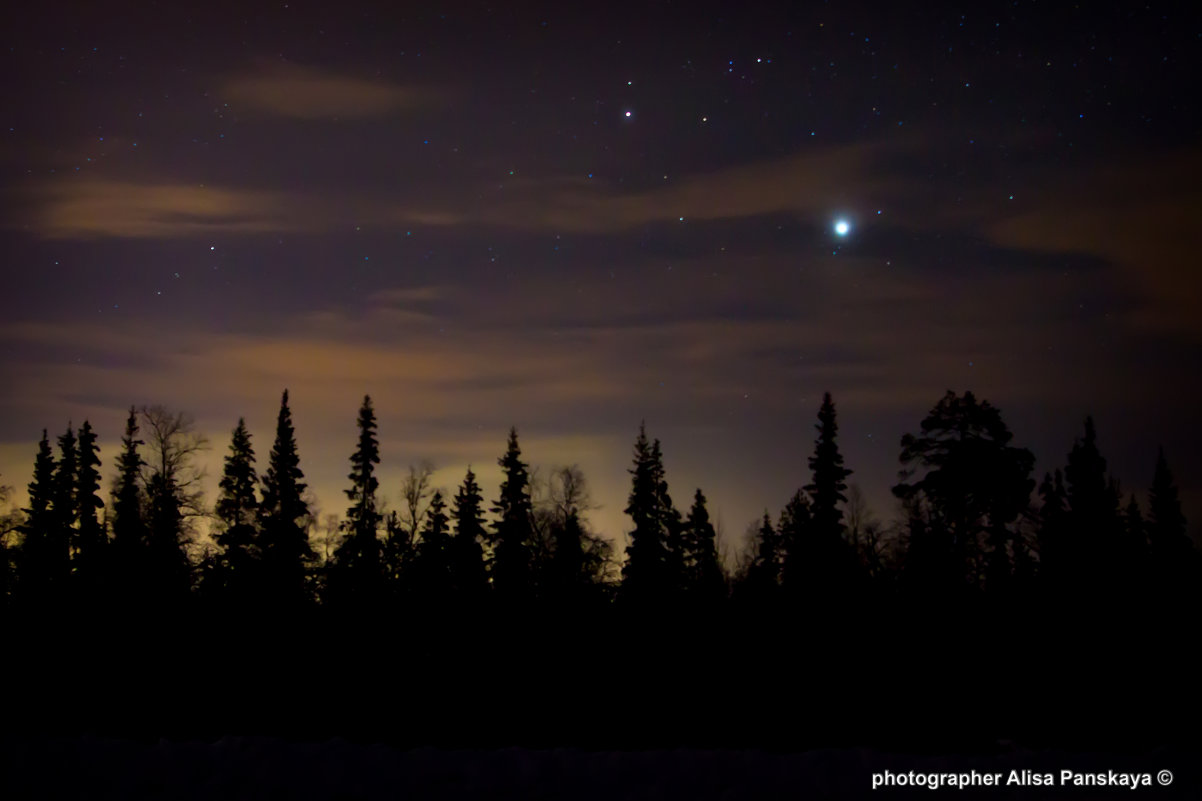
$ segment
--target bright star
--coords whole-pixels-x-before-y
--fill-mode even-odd
[[[850,224],[847,220],[842,219],[835,221],[834,230],[837,236],[844,237],[849,233],[851,228]]]

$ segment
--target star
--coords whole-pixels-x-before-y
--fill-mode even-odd
[[[837,219],[834,224],[834,231],[837,236],[844,237],[848,235],[851,229],[850,223],[845,219]]]

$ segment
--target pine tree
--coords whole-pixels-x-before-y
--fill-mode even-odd
[[[483,497],[475,475],[469,465],[463,482],[453,500],[452,515],[454,522],[454,534],[451,544],[451,566],[454,583],[458,594],[465,601],[475,600],[487,587],[487,577],[482,544],[487,536],[482,511]]]
[[[44,428],[35,462],[32,481],[28,485],[29,505],[25,510],[25,522],[20,528],[22,539],[19,560],[18,588],[31,610],[39,610],[54,599],[54,593],[61,585],[67,571],[67,555],[64,547],[59,548],[56,516],[53,507],[55,491],[55,463],[47,432]]]
[[[902,480],[892,491],[907,505],[912,545],[918,549],[907,555],[907,568],[913,576],[923,575],[926,586],[976,588],[988,553],[996,554],[995,565],[1000,571],[1007,545],[1016,537],[1013,525],[1028,503],[1035,482],[1029,477],[1035,460],[1031,451],[1010,445],[1013,436],[998,410],[987,402],[979,402],[970,391],[959,397],[950,390],[921,423],[921,435],[906,434],[901,441]],[[920,480],[909,481],[920,470],[926,470]],[[947,576],[937,577],[938,571],[951,571]],[[1009,576],[1008,557],[1004,568]]]
[[[286,388],[282,395],[275,436],[266,471],[261,478],[261,501],[259,505],[259,538],[265,592],[282,604],[293,607],[306,599],[305,565],[315,557],[306,534],[311,512],[304,497],[306,486],[301,468],[289,404],[289,394]]]
[[[359,435],[357,448],[351,457],[352,470],[348,476],[352,486],[344,492],[350,501],[345,524],[346,536],[335,555],[335,568],[331,576],[331,592],[339,602],[348,601],[365,604],[378,601],[383,590],[382,583],[383,578],[379,534],[382,518],[377,502],[378,480],[375,475],[375,467],[380,462],[376,420],[370,396],[365,396],[357,420]]]
[[[255,491],[258,480],[255,469],[255,455],[244,419],[240,418],[232,436],[229,453],[225,458],[222,478],[219,483],[219,496],[215,506],[219,529],[215,538],[219,548],[220,582],[242,600],[257,587],[257,569],[262,559],[258,527],[259,509]]]
[[[78,468],[76,494],[79,516],[79,523],[75,548],[76,572],[89,593],[94,592],[100,579],[103,568],[104,550],[107,543],[104,529],[97,517],[97,511],[103,508],[103,502],[98,495],[100,487],[100,461],[96,442],[97,438],[89,422],[85,420],[79,431],[78,444]]]
[[[521,460],[521,453],[518,443],[516,428],[510,429],[506,453],[497,461],[504,472],[499,497],[492,509],[496,519],[494,526],[495,547],[492,564],[492,582],[495,591],[501,599],[509,601],[527,599],[533,593],[530,545],[532,537],[531,515],[532,511],[527,465]]]

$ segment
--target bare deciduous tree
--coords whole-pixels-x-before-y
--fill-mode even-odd
[[[409,465],[408,473],[402,485],[402,500],[404,507],[400,513],[401,523],[408,535],[411,543],[416,543],[428,512],[431,499],[436,488],[431,485],[435,467],[431,461],[423,460],[418,466]]]
[[[204,470],[195,464],[195,458],[209,447],[206,438],[194,431],[194,418],[183,412],[171,412],[160,405],[140,408],[147,448],[142,478],[144,487],[149,486],[154,476],[159,476],[175,489],[179,502],[180,514],[187,519],[204,515],[202,485],[205,475]]]

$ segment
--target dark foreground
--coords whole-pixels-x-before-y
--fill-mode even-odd
[[[828,799],[932,796],[930,789],[872,789],[873,773],[917,774],[964,773],[1002,774],[1004,784],[1013,772],[1053,776],[1051,787],[1016,784],[1006,787],[938,790],[957,798],[1199,798],[1199,751],[1168,747],[1138,754],[1075,753],[1010,748],[990,754],[947,756],[914,755],[858,749],[816,750],[801,753],[719,750],[612,751],[507,749],[479,750],[400,749],[380,744],[356,744],[339,739],[318,743],[297,743],[280,739],[228,737],[214,742],[131,741],[85,737],[66,739],[38,739],[4,743],[0,795],[5,798],[202,799],[392,799],[425,798],[602,799]],[[1151,776],[1151,787],[1075,787],[1071,778],[1061,785],[1061,770],[1097,776],[1113,771]],[[1172,784],[1160,785],[1164,770],[1173,771]]]

